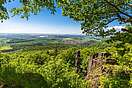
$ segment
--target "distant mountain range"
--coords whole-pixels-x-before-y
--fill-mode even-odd
[[[0,36],[0,38],[7,38],[11,39],[9,38],[13,39],[11,38],[15,39],[13,38],[17,39],[15,38],[20,39],[26,39],[39,38],[81,38],[86,36],[84,35],[80,35],[66,34],[39,34],[35,33],[37,34],[33,33],[29,34],[25,33],[21,34],[11,33],[1,33]]]

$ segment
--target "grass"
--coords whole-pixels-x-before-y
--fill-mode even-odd
[[[0,51],[3,50],[9,50],[13,48],[10,46],[0,46]]]

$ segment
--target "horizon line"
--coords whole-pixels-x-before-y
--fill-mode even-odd
[[[26,32],[28,33],[24,32],[26,33],[3,33],[5,32],[1,33],[0,34],[42,34],[55,35],[86,35],[82,33],[78,34],[76,34],[72,33],[74,34],[70,33],[72,34],[68,33],[32,33]]]

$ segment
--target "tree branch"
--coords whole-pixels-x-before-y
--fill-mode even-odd
[[[120,20],[121,21],[127,23],[125,22],[130,23],[132,24],[132,18],[128,17],[130,18],[125,18],[124,16],[124,18],[119,15],[121,14],[117,14],[117,16]]]
[[[109,22],[104,25],[107,25],[114,21],[118,19],[119,18],[113,18],[112,20],[108,21]]]
[[[106,2],[107,3],[112,6],[116,9],[122,14],[128,17],[132,18],[132,16],[128,14],[121,11],[116,5],[109,2],[110,1],[105,0]]]

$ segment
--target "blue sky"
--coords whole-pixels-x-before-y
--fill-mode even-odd
[[[60,11],[57,12],[54,16],[52,15],[47,11],[43,11],[37,15],[32,15],[29,19],[28,21],[20,18],[18,16],[11,18],[10,19],[5,21],[2,23],[0,23],[0,33],[4,32],[5,33],[42,33],[59,34],[80,34],[81,32],[80,28],[80,24],[72,20],[67,17],[65,17],[61,16]]]
[[[61,14],[61,10],[59,9],[58,9],[56,14],[54,16],[50,14],[50,12],[46,10],[40,11],[42,12],[37,15],[31,15],[28,21],[20,18],[21,17],[16,16],[12,18],[11,18],[8,20],[4,21],[4,23],[0,23],[0,33],[44,33],[48,34],[46,33],[53,34],[81,34],[80,25],[78,22],[74,21],[71,19],[67,17],[62,16]],[[5,6],[10,9],[10,8],[15,6],[19,6],[19,3],[17,2],[12,2],[14,3],[9,3],[9,4]],[[109,26],[114,25],[112,26],[117,26],[117,22],[114,22]]]
[[[0,23],[0,33],[42,33],[59,34],[81,34],[80,25],[80,24],[67,17],[62,16],[61,14],[61,10],[59,9],[58,9],[56,14],[55,15],[51,15],[49,11],[45,10],[41,11],[42,12],[37,15],[31,15],[28,21],[24,19],[22,19],[18,16],[16,16],[7,20],[2,23]],[[15,7],[19,6],[19,3],[15,1],[15,2],[7,4],[6,6],[9,10],[12,7],[17,6]]]

